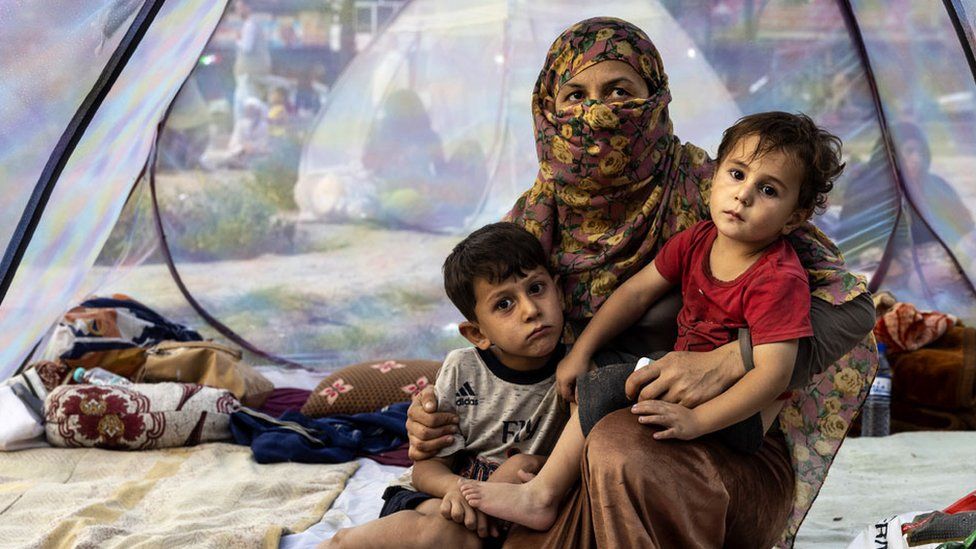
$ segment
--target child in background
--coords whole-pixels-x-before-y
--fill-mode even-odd
[[[439,408],[457,413],[460,419],[454,443],[429,460],[417,462],[400,484],[387,488],[380,519],[339,533],[322,547],[481,547],[481,538],[498,535],[498,528],[465,501],[458,488],[460,478],[515,482],[517,470],[537,471],[560,435],[569,411],[558,395],[555,382],[556,366],[566,353],[560,339],[564,325],[560,292],[550,273],[547,258],[537,238],[513,223],[494,223],[477,230],[456,246],[444,264],[445,289],[450,299],[467,319],[459,325],[459,332],[475,346],[450,352],[445,360],[435,384]]]
[[[563,398],[571,398],[576,378],[588,371],[593,354],[638,318],[673,285],[681,283],[683,302],[675,351],[707,351],[730,342],[741,328],[748,328],[752,339],[755,368],[719,396],[691,410],[644,394],[633,407],[640,423],[662,427],[653,437],[689,440],[746,421],[762,422],[762,433],[769,429],[783,405],[777,398],[785,391],[790,380],[799,338],[811,336],[809,281],[791,245],[783,238],[825,204],[826,196],[843,169],[840,139],[817,127],[808,116],[771,112],[746,116],[726,131],[719,149],[719,167],[712,182],[709,206],[712,220],[699,223],[669,239],[652,262],[619,287],[594,316],[558,369],[557,378]],[[471,506],[493,516],[541,530],[551,527],[559,504],[578,477],[583,441],[578,415],[574,413],[550,458],[536,477],[524,484],[490,484],[463,480],[461,491]],[[653,391],[653,382],[644,392]]]
[[[287,92],[282,88],[275,88],[269,93],[268,102],[268,118],[269,136],[273,139],[282,139],[286,137],[288,128],[291,108],[290,107]]]

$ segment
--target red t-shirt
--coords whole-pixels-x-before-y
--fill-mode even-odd
[[[686,351],[709,351],[737,338],[739,328],[749,328],[753,346],[814,335],[809,315],[811,295],[807,275],[791,245],[782,238],[769,246],[758,260],[733,281],[722,281],[712,277],[708,258],[718,231],[712,221],[703,221],[674,236],[664,244],[654,261],[659,272],[667,280],[682,287],[683,306],[678,316],[678,337],[674,349]]]

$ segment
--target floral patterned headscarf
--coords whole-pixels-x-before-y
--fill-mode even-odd
[[[704,151],[691,145],[681,145],[673,133],[668,111],[671,95],[659,53],[643,31],[624,20],[603,17],[584,20],[564,32],[553,42],[532,94],[532,105],[540,166],[535,185],[521,197],[507,218],[521,224],[538,237],[552,260],[562,282],[568,318],[589,318],[617,285],[645,265],[668,236],[709,215],[700,189],[707,190],[713,168]],[[587,68],[604,61],[620,61],[629,64],[646,82],[650,96],[619,103],[587,101],[560,112],[553,109],[560,87]]]
[[[616,286],[652,260],[662,243],[674,234],[709,216],[707,204],[715,164],[701,148],[681,142],[673,135],[667,106],[671,99],[661,57],[646,35],[634,25],[615,18],[593,18],[581,22],[563,32],[551,47],[531,98],[540,168],[534,185],[520,197],[506,218],[525,227],[539,238],[562,281],[567,318],[580,319],[591,317]],[[859,408],[877,368],[877,352],[870,334],[860,345],[812,379],[806,389],[794,391],[778,417],[791,452],[797,482],[791,518],[777,547],[791,547],[798,528],[820,489],[828,469]],[[846,271],[839,249],[813,225],[807,222],[787,237],[807,270],[813,296],[837,306],[867,292],[865,279]],[[624,61],[637,71],[648,85],[649,97],[611,104],[591,100],[560,113],[552,110],[560,86],[592,65],[606,60]]]

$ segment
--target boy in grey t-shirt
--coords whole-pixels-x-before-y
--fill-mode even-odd
[[[460,419],[454,443],[431,459],[417,462],[405,482],[387,489],[381,518],[358,527],[339,531],[333,539],[323,543],[322,547],[480,547],[483,538],[499,534],[496,525],[485,515],[470,506],[458,490],[460,478],[516,483],[519,469],[538,469],[556,442],[570,413],[567,406],[558,396],[554,370],[566,351],[560,342],[563,326],[561,294],[549,270],[547,258],[537,238],[513,223],[493,223],[475,231],[455,247],[443,266],[446,293],[467,320],[459,324],[459,332],[475,346],[449,353],[435,382],[439,409],[456,411]]]

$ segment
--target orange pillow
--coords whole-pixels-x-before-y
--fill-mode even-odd
[[[441,362],[426,360],[388,360],[361,363],[345,367],[331,374],[318,384],[301,409],[302,414],[311,417],[320,417],[338,414],[353,414],[375,411],[390,404],[410,400],[413,394],[434,383]]]

